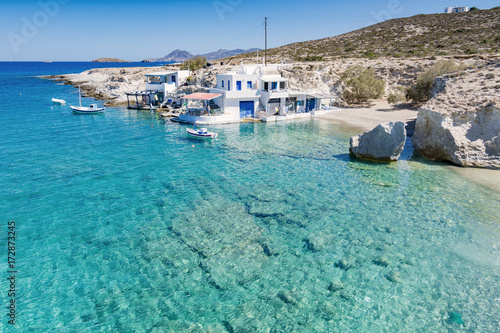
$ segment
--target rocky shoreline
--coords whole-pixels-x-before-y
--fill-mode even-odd
[[[448,161],[461,166],[478,167],[500,169],[500,60],[489,62],[479,68],[470,68],[458,74],[443,76],[436,79],[433,89],[433,98],[420,108],[413,138],[413,145],[424,157],[435,160]]]
[[[414,147],[426,158],[442,161],[449,161],[461,166],[467,166],[500,169],[500,60],[497,55],[476,57],[455,57],[455,62],[465,69],[451,75],[438,77],[434,83],[433,96],[429,102],[420,107],[413,140]],[[358,65],[373,68],[376,74],[386,82],[385,97],[413,83],[419,73],[423,72],[440,59],[435,57],[406,59],[390,58],[366,59],[358,58],[313,62],[298,62],[282,65],[281,75],[289,79],[289,86],[291,90],[313,91],[336,95],[340,95],[342,91],[341,75],[348,67]],[[145,74],[157,71],[178,70],[176,65],[154,67],[106,68],[88,70],[81,73],[49,76],[45,78],[76,86],[80,85],[86,96],[104,100],[106,106],[126,105],[126,92],[140,91],[145,89]],[[188,86],[179,87],[177,92],[205,91],[216,85],[216,75],[235,67],[240,64],[227,64],[194,71]]]

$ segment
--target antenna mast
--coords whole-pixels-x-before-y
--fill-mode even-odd
[[[265,17],[265,51],[264,64],[266,67],[267,63],[267,17]]]

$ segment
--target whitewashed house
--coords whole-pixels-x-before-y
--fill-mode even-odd
[[[145,91],[126,93],[127,97],[127,104],[129,109],[156,109],[165,101],[172,96],[176,88],[185,84],[190,76],[189,71],[185,70],[181,70],[177,71],[171,71],[157,72],[146,74],[146,87]]]
[[[335,96],[320,94],[313,94],[289,90],[287,79],[278,74],[282,65],[271,65],[267,66],[253,65],[239,67],[224,74],[217,74],[217,87],[210,89],[210,93],[197,93],[183,97],[186,108],[186,113],[180,115],[178,121],[184,122],[206,124],[239,122],[246,119],[258,119],[262,121],[275,121],[306,117],[310,116],[313,111],[319,111],[325,100],[331,101]]]
[[[172,71],[158,72],[146,74],[146,90],[149,91],[167,94],[172,92],[178,87],[186,83],[188,78],[190,75],[188,70],[180,70],[178,71]]]
[[[444,11],[444,13],[454,13],[467,12],[469,11],[469,7],[446,7]]]

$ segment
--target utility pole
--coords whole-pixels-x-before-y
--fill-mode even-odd
[[[265,51],[264,64],[266,67],[267,63],[267,17],[265,17]]]

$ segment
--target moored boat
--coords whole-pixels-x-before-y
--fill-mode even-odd
[[[97,104],[92,104],[88,107],[83,107],[81,104],[81,95],[80,86],[79,88],[79,106],[74,106],[70,105],[70,107],[73,111],[73,113],[86,114],[91,114],[100,113],[105,111],[105,107],[98,107]]]
[[[218,133],[208,131],[206,128],[202,128],[198,129],[187,128],[186,130],[188,135],[192,137],[206,139],[213,139],[217,138],[218,134]]]
[[[88,107],[76,106],[71,106],[70,104],[70,107],[73,111],[73,113],[78,113],[87,114],[104,112],[105,111],[105,107],[98,107],[97,104],[92,104]]]
[[[55,104],[65,104],[66,102],[65,100],[54,98],[52,98],[52,102]]]

